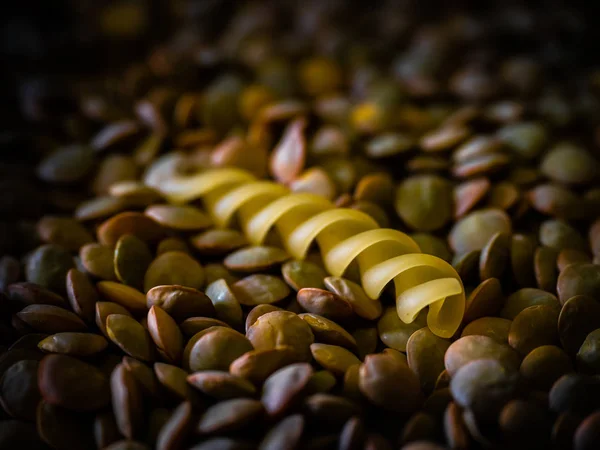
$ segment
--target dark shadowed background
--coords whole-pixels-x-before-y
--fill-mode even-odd
[[[21,0],[16,2],[4,2],[0,19],[0,94],[4,100],[0,112],[3,121],[13,120],[19,97],[26,91],[45,90],[49,84],[54,89],[63,89],[71,76],[118,71],[127,64],[147,57],[150,49],[174,34],[193,33],[200,42],[223,39],[230,30],[229,21],[235,10],[256,2],[227,0]],[[410,26],[411,18],[438,20],[460,11],[484,18],[493,18],[495,45],[498,49],[538,51],[545,63],[559,71],[568,71],[575,65],[589,65],[598,62],[598,2],[587,0],[547,0],[543,1],[485,0],[377,0],[373,1],[329,0],[264,0],[265,7],[285,10],[301,2],[303,8],[328,8],[336,13],[340,27],[349,27],[364,38],[366,44],[376,48],[383,32],[387,46],[382,52],[392,54],[401,48],[401,29]],[[389,48],[390,33],[399,33],[398,48]],[[284,15],[290,23],[276,24],[284,28],[294,22],[293,14]],[[380,25],[383,14],[386,26]],[[536,30],[532,39],[531,26]]]

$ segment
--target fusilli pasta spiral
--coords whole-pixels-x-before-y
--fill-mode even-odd
[[[171,203],[185,203],[201,198],[217,226],[226,227],[237,216],[239,225],[251,244],[260,245],[271,229],[276,228],[286,249],[294,258],[303,259],[312,243],[316,241],[320,249],[326,269],[334,276],[341,276],[354,260],[358,263],[363,288],[370,298],[378,298],[387,284],[393,280],[396,294],[396,307],[400,319],[407,323],[412,322],[423,308],[428,307],[427,324],[434,334],[447,338],[454,334],[462,322],[465,306],[465,294],[461,279],[452,266],[442,259],[422,253],[418,245],[407,235],[397,230],[380,228],[370,216],[354,209],[338,208],[325,198],[310,193],[292,193],[284,186],[271,181],[259,180],[249,172],[234,168],[213,169],[186,177],[180,176],[161,179],[156,186]]]

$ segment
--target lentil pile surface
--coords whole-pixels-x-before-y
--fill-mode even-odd
[[[456,10],[432,18],[413,2],[382,2],[357,9],[343,1],[241,2],[209,34],[192,21],[124,69],[56,77],[54,73],[19,81],[18,104],[1,106],[5,123],[0,142],[0,449],[227,450],[331,449],[348,450],[526,449],[589,450],[600,448],[600,68],[580,60],[586,28],[585,15],[563,6],[533,9],[508,5],[482,13]],[[369,299],[352,264],[341,277],[328,274],[316,244],[302,261],[291,258],[274,231],[262,245],[251,245],[236,221],[219,228],[203,202],[169,203],[160,187],[169,179],[226,167],[242,168],[259,178],[273,180],[292,191],[313,194],[368,215],[380,226],[406,232],[424,252],[450,263],[459,274],[467,295],[464,319],[455,335],[447,339],[430,332],[425,309],[410,324],[399,319],[392,285],[376,300]],[[105,31],[119,37],[145,27],[133,6],[102,15]],[[206,19],[217,2],[195,12]]]

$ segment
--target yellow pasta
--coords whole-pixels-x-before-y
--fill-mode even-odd
[[[442,259],[421,253],[419,246],[407,235],[397,230],[380,228],[370,216],[354,209],[338,208],[325,198],[307,193],[292,193],[284,186],[270,181],[258,180],[250,173],[240,169],[226,168],[211,170],[185,177],[181,176],[161,179],[157,186],[171,203],[183,203],[201,199],[216,224],[221,227],[227,227],[234,217],[249,241],[256,245],[261,244],[271,229],[276,229],[289,254],[298,259],[303,259],[312,243],[316,241],[322,254],[326,270],[334,276],[341,276],[353,261],[357,261],[363,287],[370,298],[377,299],[389,282],[394,281],[398,317],[406,323],[412,322],[423,308],[428,307],[427,324],[434,334],[447,338],[453,336],[462,321],[465,307],[465,294],[461,279],[452,266]]]

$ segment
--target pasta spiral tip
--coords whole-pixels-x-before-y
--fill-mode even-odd
[[[419,246],[407,235],[397,230],[380,228],[370,216],[358,210],[337,207],[325,198],[310,193],[292,193],[285,186],[271,181],[259,180],[249,172],[234,168],[215,169],[189,176],[177,176],[162,178],[156,186],[170,202],[183,204],[200,198],[216,224],[225,228],[235,216],[249,242],[255,245],[262,244],[271,229],[276,229],[289,254],[302,260],[315,240],[322,254],[325,267],[333,276],[341,276],[353,261],[358,263],[363,288],[370,298],[377,299],[390,281],[394,282],[396,297],[396,308],[400,319],[407,323],[412,322],[421,310],[428,306],[427,323],[433,334],[447,338],[453,336],[462,321],[465,308],[465,291],[460,277],[449,263],[434,256],[421,253]]]

